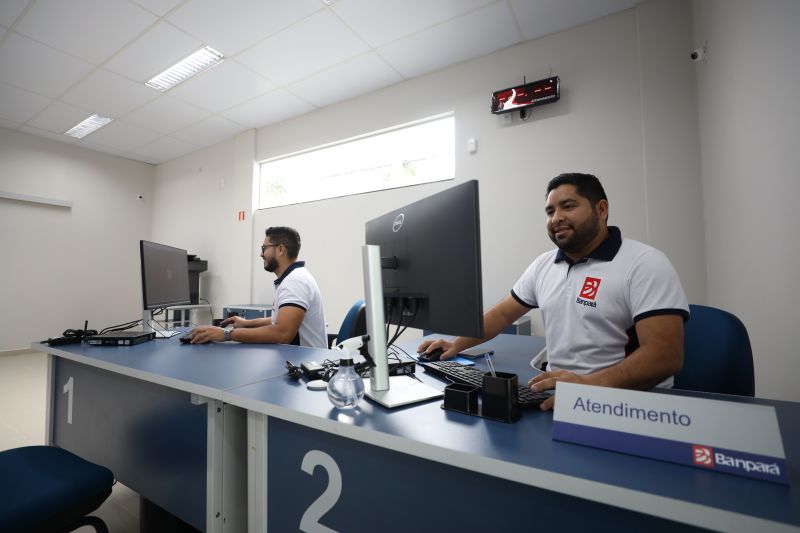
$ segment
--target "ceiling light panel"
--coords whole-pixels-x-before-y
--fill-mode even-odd
[[[168,90],[189,78],[221,62],[225,56],[207,45],[161,73],[147,82],[146,85],[163,92]]]
[[[96,114],[94,114],[81,122],[63,134],[79,139],[80,139],[100,128],[112,121],[112,118]]]

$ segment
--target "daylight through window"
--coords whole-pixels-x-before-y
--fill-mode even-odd
[[[431,118],[294,154],[265,161],[260,164],[258,208],[266,208],[445,180],[454,178],[455,157],[454,148],[454,117],[449,115]]]

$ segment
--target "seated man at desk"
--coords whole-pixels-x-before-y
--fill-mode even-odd
[[[239,316],[226,318],[220,325],[226,328],[210,326],[198,327],[191,332],[192,344],[231,340],[248,343],[280,343],[322,348],[328,348],[322,299],[319,288],[314,278],[306,269],[304,261],[297,261],[301,243],[298,231],[288,227],[271,227],[266,230],[266,236],[261,247],[261,256],[266,271],[276,275],[272,317],[247,320]]]
[[[592,174],[560,174],[549,182],[546,193],[547,233],[558,248],[541,255],[529,266],[506,297],[484,314],[484,339],[459,337],[450,342],[440,340],[422,342],[418,352],[443,349],[442,359],[450,358],[465,349],[491,339],[531,309],[540,308],[544,325],[548,359],[546,371],[532,378],[528,383],[535,392],[554,389],[557,381],[645,390],[655,387],[672,387],[674,374],[681,370],[683,363],[683,323],[689,316],[687,300],[675,270],[665,255],[652,247],[622,236],[619,228],[607,225],[609,203],[600,181]],[[556,398],[551,397],[539,406],[544,410],[552,409]]]

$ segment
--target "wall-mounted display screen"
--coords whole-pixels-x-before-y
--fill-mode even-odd
[[[557,76],[509,88],[496,91],[492,94],[491,111],[496,114],[506,113],[515,110],[552,103],[558,101],[560,97],[560,80],[558,76]]]

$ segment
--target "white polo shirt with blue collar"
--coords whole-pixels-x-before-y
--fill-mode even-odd
[[[319,288],[316,281],[306,268],[304,261],[296,261],[290,265],[284,273],[275,282],[275,291],[273,303],[272,322],[278,324],[280,320],[281,309],[288,306],[297,307],[304,310],[305,314],[297,335],[290,344],[328,349],[328,345],[323,305]]]
[[[646,244],[622,237],[619,228],[610,225],[608,238],[588,256],[574,263],[559,248],[539,255],[512,288],[511,294],[520,304],[530,308],[540,308],[545,332],[548,363],[547,370],[566,370],[581,374],[587,374],[615,365],[638,347],[635,331],[635,322],[654,315],[677,314],[688,320],[689,314],[688,302],[677,274],[667,257],[660,251]],[[670,376],[657,387],[671,387],[674,379]]]

